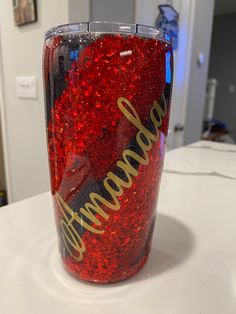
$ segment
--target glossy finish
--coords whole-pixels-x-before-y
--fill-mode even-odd
[[[43,313],[69,314],[86,313],[130,313],[141,314],[145,313],[186,314],[227,314],[236,313],[236,230],[235,226],[236,216],[235,193],[236,189],[236,146],[204,142],[200,142],[192,145],[166,153],[165,163],[158,206],[158,213],[151,256],[144,269],[131,279],[117,284],[99,286],[76,281],[62,269],[57,249],[57,242],[53,219],[53,214],[50,193],[43,194],[0,209],[0,313],[8,314]]]
[[[132,276],[142,269],[149,254],[156,214],[155,208],[159,188],[164,156],[165,137],[168,132],[168,126],[172,85],[172,49],[170,44],[159,39],[159,31],[148,27],[137,25],[97,22],[87,24],[88,30],[84,32],[83,23],[58,27],[44,43],[44,64],[45,100],[47,119],[47,138],[52,197],[53,196],[60,254],[65,268],[71,275],[86,281],[100,283],[114,283]]]

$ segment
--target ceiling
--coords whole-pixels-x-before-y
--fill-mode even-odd
[[[215,15],[220,15],[230,13],[236,12],[236,0],[215,0]]]

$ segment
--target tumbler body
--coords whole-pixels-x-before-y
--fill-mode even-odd
[[[64,267],[69,273],[82,280],[101,283],[116,282],[132,276],[142,268],[149,254],[156,213],[156,205],[163,163],[165,139],[168,129],[172,83],[172,49],[164,34],[153,28],[133,24],[101,23],[92,22],[67,25],[52,29],[46,35],[44,50],[44,77],[48,151],[51,185],[60,253]]]

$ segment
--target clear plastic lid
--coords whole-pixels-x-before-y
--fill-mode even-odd
[[[163,31],[163,30],[153,27],[140,24],[133,24],[113,22],[106,22],[94,21],[92,22],[84,22],[69,24],[62,25],[49,29],[45,34],[45,40],[55,36],[61,35],[65,35],[73,33],[110,33],[131,34],[135,34],[141,36],[154,38],[159,39],[168,43],[170,43],[168,34]]]

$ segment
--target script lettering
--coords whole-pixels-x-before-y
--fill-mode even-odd
[[[162,98],[164,106],[164,110],[157,101],[154,101],[150,113],[150,118],[155,130],[155,134],[146,128],[142,123],[137,112],[129,100],[121,96],[117,101],[117,104],[120,110],[124,115],[138,130],[136,137],[136,141],[142,151],[142,156],[130,149],[124,150],[122,154],[122,160],[118,160],[116,164],[118,168],[122,169],[125,176],[121,178],[110,170],[103,181],[104,188],[106,189],[110,196],[111,201],[106,199],[97,193],[91,192],[89,195],[89,201],[85,203],[84,207],[79,209],[78,212],[71,209],[67,203],[63,199],[61,195],[57,192],[55,196],[60,209],[63,215],[63,219],[61,221],[62,237],[66,248],[70,255],[77,261],[81,261],[86,250],[85,245],[80,235],[76,230],[76,225],[78,224],[92,233],[97,234],[101,234],[105,232],[105,229],[97,229],[96,226],[101,228],[102,224],[101,219],[109,220],[109,214],[104,210],[106,209],[116,211],[120,209],[120,203],[118,197],[124,193],[124,188],[130,188],[133,183],[132,175],[134,177],[138,175],[138,171],[131,163],[131,159],[142,165],[148,165],[149,161],[148,153],[152,148],[152,142],[158,141],[160,134],[159,129],[162,125],[163,118],[165,118],[167,111],[167,107],[164,96]],[[81,214],[87,218],[86,222],[79,214]]]

